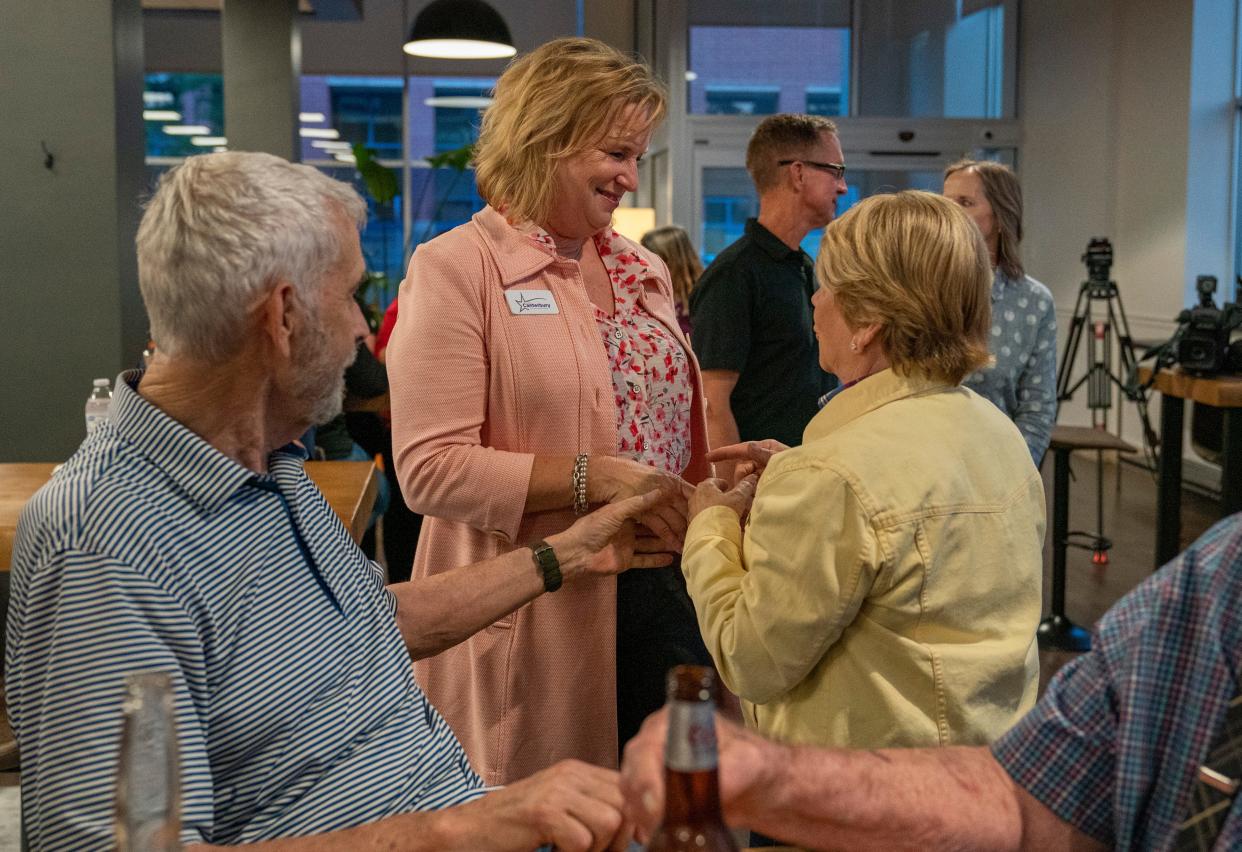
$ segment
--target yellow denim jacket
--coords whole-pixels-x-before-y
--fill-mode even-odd
[[[839,393],[807,425],[802,446],[776,455],[762,476],[743,536],[736,513],[720,505],[699,513],[688,528],[682,564],[705,641],[725,683],[742,698],[747,724],[780,741],[830,746],[887,747],[990,743],[1035,702],[1038,674],[1036,630],[1040,617],[1045,508],[1042,482],[1017,427],[991,403],[968,389],[884,370]]]

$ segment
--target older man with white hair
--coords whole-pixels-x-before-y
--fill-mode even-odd
[[[363,556],[302,469],[304,453],[289,441],[340,409],[343,373],[366,329],[352,296],[364,270],[358,234],[366,209],[354,190],[311,169],[262,154],[226,153],[192,158],[165,175],[144,216],[137,239],[141,288],[159,350],[148,371],[121,374],[109,423],[97,429],[22,513],[13,565],[5,673],[12,720],[22,751],[23,818],[32,849],[112,849],[113,791],[125,674],[158,669],[172,674],[181,769],[183,842],[289,848],[529,849],[548,842],[564,849],[597,849],[628,840],[616,772],[567,761],[487,796],[455,737],[414,681],[410,659],[437,653],[543,593],[586,574],[659,563],[660,557],[634,553],[631,519],[659,498],[643,496],[605,507],[543,543],[419,582],[384,588],[378,568]]]

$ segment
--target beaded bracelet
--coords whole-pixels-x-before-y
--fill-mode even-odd
[[[583,453],[576,456],[572,473],[573,505],[575,514],[584,515],[590,510],[587,498],[587,468],[588,454]]]

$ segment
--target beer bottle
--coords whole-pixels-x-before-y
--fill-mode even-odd
[[[723,821],[719,795],[716,739],[714,723],[716,673],[709,667],[681,665],[669,671],[667,683],[668,730],[665,753],[665,819],[648,846],[649,852],[678,852],[682,850],[735,852],[738,848]]]
[[[117,776],[115,830],[118,852],[179,852],[182,848],[180,841],[180,784],[171,678],[166,672],[144,672],[126,677],[126,696],[124,700],[122,735]]]

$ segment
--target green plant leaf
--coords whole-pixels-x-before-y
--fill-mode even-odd
[[[450,168],[460,172],[465,170],[469,165],[474,154],[474,144],[470,143],[459,148],[433,155],[425,159],[432,168]]]
[[[362,177],[368,192],[376,203],[381,206],[389,204],[398,193],[399,183],[395,171],[380,164],[375,156],[375,152],[360,143],[355,143],[352,150],[356,161],[356,169]]]

